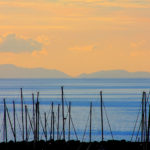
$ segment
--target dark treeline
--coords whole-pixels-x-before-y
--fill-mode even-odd
[[[127,142],[123,140],[121,141],[111,141],[93,142],[89,142],[71,141],[65,142],[64,140],[56,141],[51,140],[51,141],[44,142],[46,141],[40,141],[35,143],[34,141],[30,142],[19,142],[15,143],[12,141],[11,141],[7,143],[0,143],[0,149],[5,150],[146,150],[150,149],[150,143],[132,142]]]

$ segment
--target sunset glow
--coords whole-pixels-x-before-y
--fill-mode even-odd
[[[39,67],[59,70],[65,72],[65,73],[74,77],[82,73],[89,73],[104,70],[108,70],[121,69],[129,71],[145,71],[150,72],[150,0],[74,0],[0,0],[0,64],[13,64],[17,66],[31,68],[35,68]]]

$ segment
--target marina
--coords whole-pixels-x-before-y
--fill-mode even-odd
[[[47,107],[49,109],[44,109],[43,105],[40,99],[40,92],[32,93],[30,97],[31,102],[27,101],[22,88],[20,89],[19,96],[19,101],[13,101],[8,103],[4,97],[3,99],[3,103],[1,103],[1,145],[10,145],[10,141],[15,145],[14,143],[19,143],[21,144],[26,143],[32,147],[37,143],[45,142],[46,143],[57,143],[65,141],[67,145],[67,143],[71,141],[80,145],[82,143],[86,143],[87,145],[96,141],[98,145],[100,141],[106,143],[110,141],[117,143],[118,140],[121,143],[125,142],[124,138],[117,139],[115,133],[111,119],[113,119],[106,110],[109,109],[107,102],[105,105],[105,100],[102,91],[99,91],[99,101],[95,105],[92,100],[86,108],[82,106],[80,108],[87,111],[87,117],[82,118],[85,120],[84,125],[82,121],[82,124],[84,127],[82,132],[78,130],[79,125],[77,124],[79,116],[74,116],[75,111],[71,111],[78,106],[73,104],[72,105],[73,101],[67,101],[65,94],[65,88],[63,86],[59,88],[60,94],[59,101],[51,101]],[[149,124],[150,126],[149,117],[149,93],[141,92],[141,101],[137,110],[136,118],[134,118],[132,131],[130,133],[130,138],[126,140],[128,144],[129,143],[140,143],[136,145],[140,145],[142,143],[149,143]],[[96,120],[95,114],[100,118],[97,121],[99,125],[97,131],[95,131],[95,124],[94,120]],[[80,111],[79,113],[81,117],[84,112]],[[109,130],[106,133],[106,128]]]
[[[7,79],[1,80],[0,91],[0,96],[1,100],[0,107],[0,146],[4,149],[10,149],[11,146],[17,149],[23,148],[28,149],[53,149],[69,149],[73,146],[75,150],[83,149],[111,149],[114,145],[114,149],[120,149],[120,147],[129,148],[136,147],[140,149],[148,149],[149,143],[149,131],[150,121],[149,114],[149,79],[143,81],[143,79],[139,80],[131,79],[93,79],[89,80],[83,79],[30,79]]]

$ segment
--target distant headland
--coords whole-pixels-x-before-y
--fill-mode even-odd
[[[1,65],[0,66],[0,78],[72,78],[72,77],[61,71],[57,70],[48,69],[42,68],[28,68],[18,67],[14,65],[10,64],[3,64]],[[87,74],[85,73],[81,74],[74,78],[150,78],[150,72],[129,72],[125,70],[109,70],[107,71],[100,71],[92,73]]]

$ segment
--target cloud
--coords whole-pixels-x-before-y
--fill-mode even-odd
[[[141,40],[134,42],[133,41],[130,45],[132,49],[132,51],[136,51],[135,50],[139,51],[148,52],[149,51],[150,53],[150,44],[149,46],[150,41],[147,39],[145,40]]]
[[[89,45],[87,46],[76,46],[69,49],[70,51],[79,52],[89,52],[93,51],[96,47],[97,46]]]
[[[146,50],[134,50],[130,52],[130,56],[133,57],[138,57],[140,59],[141,58],[145,58],[145,60],[148,56],[148,60],[147,58],[148,61],[150,55],[150,51]]]
[[[142,41],[134,42],[133,42],[130,44],[132,48],[137,48],[145,46],[146,42],[145,40],[140,40]]]
[[[150,3],[149,0],[135,0],[137,1],[133,0],[61,0],[61,2],[63,2],[67,4],[76,4],[80,5],[97,6],[112,7],[127,8],[148,8],[150,7]]]
[[[150,8],[150,1],[148,0],[36,0],[36,2],[35,4],[35,0],[13,0],[15,1],[10,0],[6,0],[4,1],[0,1],[0,6],[2,5],[7,6],[11,6],[25,8],[40,8],[41,5],[43,7],[49,9],[49,7],[53,5],[53,6],[58,4],[59,5],[77,5],[97,7],[97,6],[112,7],[117,8],[115,7],[124,8]]]
[[[1,38],[0,48],[0,52],[11,52],[15,53],[26,52],[31,52],[36,50],[37,51],[42,50],[42,44],[39,42],[32,39],[27,39],[21,38],[16,36],[16,34],[9,34],[6,36]]]
[[[34,51],[32,52],[32,56],[42,56],[40,55],[47,56],[48,54],[48,53],[46,49],[42,49],[41,51]]]
[[[44,44],[45,45],[49,45],[50,44],[49,37],[44,35],[41,35],[39,36],[35,39],[39,42]]]

